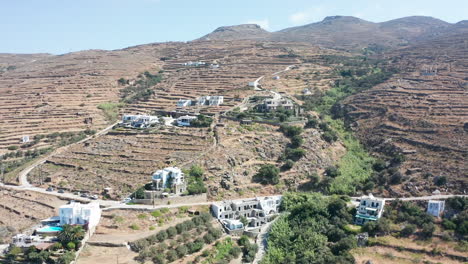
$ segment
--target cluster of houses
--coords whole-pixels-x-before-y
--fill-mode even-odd
[[[246,230],[254,230],[259,228],[271,220],[274,216],[278,214],[282,198],[282,196],[269,196],[265,197],[259,197],[250,199],[232,200],[212,203],[211,210],[214,216],[221,222],[228,232],[233,233]]]
[[[202,96],[198,98],[196,100],[180,99],[177,103],[177,107],[199,106],[205,106],[203,105],[213,106],[217,106],[221,105],[224,101],[224,97],[222,96]]]
[[[355,224],[362,225],[370,221],[376,221],[381,218],[384,211],[385,202],[385,198],[377,198],[370,194],[367,196],[362,196],[357,207],[355,218]],[[426,212],[431,215],[435,217],[441,217],[445,209],[445,201],[429,200]]]
[[[121,126],[132,128],[147,128],[154,125],[158,124],[160,120],[158,116],[144,115],[134,115],[126,114],[122,116]]]
[[[203,67],[209,65],[205,62],[199,61],[191,62],[193,61],[189,61],[185,63],[183,63],[184,66],[191,67]],[[210,68],[215,69],[219,68],[220,66],[219,64],[214,62],[215,63],[209,64]]]
[[[41,221],[41,225],[39,228],[35,229],[32,235],[22,234],[18,234],[13,237],[13,245],[22,248],[28,248],[32,246],[42,250],[47,249],[57,242],[57,236],[63,229],[63,225],[77,225],[82,226],[86,230],[94,230],[100,221],[101,215],[101,210],[99,204],[95,202],[87,204],[83,204],[72,201],[68,204],[64,205],[59,208],[59,215]]]

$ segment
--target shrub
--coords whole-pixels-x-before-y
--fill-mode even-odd
[[[306,151],[304,149],[300,148],[290,149],[292,148],[287,148],[286,151],[286,155],[287,159],[290,159],[294,161],[297,161],[303,157],[306,153]]]
[[[250,244],[249,239],[246,235],[242,235],[237,242],[239,246],[247,246],[245,245]]]
[[[176,229],[178,234],[180,234],[185,231],[188,230],[187,225],[186,226],[185,222],[181,223],[180,223],[175,226]]]
[[[166,230],[167,232],[167,234],[169,238],[173,238],[177,233],[177,229],[174,227],[170,227]]]
[[[404,237],[408,237],[413,234],[416,230],[416,226],[413,224],[409,224],[407,225],[400,231],[400,235]]]
[[[160,210],[156,210],[152,212],[151,213],[152,216],[157,218],[158,217],[162,216],[162,214]]]
[[[435,225],[432,223],[426,223],[422,225],[421,236],[424,238],[428,238],[432,237],[433,233],[435,230]]]
[[[434,180],[434,184],[438,185],[436,186],[441,186],[446,184],[447,182],[447,177],[445,176],[437,176],[439,177],[435,177]]]
[[[274,184],[278,184],[279,182],[279,169],[274,166],[275,165],[270,164],[266,164],[261,166],[261,167],[257,173],[254,177],[256,180],[264,184],[268,184],[269,183]]]
[[[132,223],[129,227],[133,230],[139,230],[140,228],[138,225],[133,223],[133,225]]]
[[[58,258],[56,262],[58,264],[69,264],[73,261],[75,260],[75,253],[70,251],[67,251],[67,252]]]
[[[303,138],[299,135],[296,135],[291,138],[291,146],[292,148],[296,148],[300,147],[303,143],[304,142]]]
[[[280,127],[280,131],[286,136],[291,138],[293,137],[301,134],[303,130],[302,128],[297,126],[281,125]]]
[[[230,249],[229,254],[235,259],[237,259],[240,255],[242,251],[240,247],[234,246]]]
[[[327,176],[334,178],[338,176],[339,176],[339,171],[337,167],[333,166],[330,166],[326,168],[325,172]]]
[[[206,244],[211,244],[215,239],[212,234],[208,233],[209,234],[205,234],[203,237],[204,240]]]
[[[17,150],[18,148],[18,146],[8,146],[8,148],[6,149],[13,151],[13,150]]]
[[[181,245],[176,248],[177,255],[181,258],[187,254],[188,253],[188,249],[187,246],[183,245]]]
[[[147,218],[147,214],[141,213],[143,214],[140,214],[136,217],[139,219],[146,219]]]
[[[158,232],[156,236],[157,240],[160,242],[164,241],[166,238],[167,240],[168,234],[166,230],[161,230],[163,231]]]
[[[287,159],[284,163],[281,168],[284,170],[288,170],[292,168],[294,166],[295,162],[292,160],[291,159]]]
[[[178,259],[178,256],[176,251],[174,250],[168,250],[166,254],[166,259],[170,262],[172,262]]]
[[[74,242],[68,242],[66,246],[67,248],[67,249],[71,250],[75,250],[76,246]]]

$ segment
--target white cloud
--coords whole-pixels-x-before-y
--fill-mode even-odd
[[[267,19],[263,19],[261,20],[250,20],[245,23],[250,24],[256,24],[263,28],[263,29],[268,30],[270,29],[269,20]]]
[[[296,12],[289,16],[289,21],[294,25],[301,25],[322,19],[324,15],[324,11],[322,7],[315,7],[317,8],[309,9],[302,11]]]
[[[310,15],[305,12],[299,12],[292,14],[289,18],[289,19],[292,23],[296,25],[300,24],[304,24],[305,22],[309,21],[310,17]]]

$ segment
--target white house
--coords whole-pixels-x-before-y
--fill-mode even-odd
[[[224,97],[222,96],[209,96],[209,105],[212,106],[218,106],[222,104],[224,100]]]
[[[174,193],[182,193],[186,191],[186,184],[184,174],[179,168],[175,167],[168,167],[161,170],[156,171],[152,176],[152,180],[155,187],[158,191],[168,188],[174,191]]]
[[[361,196],[361,200],[356,212],[355,221],[356,224],[362,225],[369,221],[375,221],[379,219],[382,215],[383,211],[384,211],[385,199],[381,198],[375,198],[371,193],[367,196]]]
[[[305,95],[311,95],[312,93],[308,88],[304,88],[302,91],[302,94]]]
[[[263,111],[269,111],[276,110],[281,107],[284,109],[288,110],[292,110],[294,108],[294,104],[292,100],[280,97],[274,97],[276,98],[265,99],[261,105],[259,105],[259,109]]]
[[[237,219],[242,216],[246,217],[250,217],[253,215],[259,215],[260,212],[263,216],[263,217],[272,215],[278,213],[282,198],[282,196],[269,196],[265,197],[259,197],[248,199],[244,199],[232,200],[228,201],[216,202],[211,205],[211,209],[214,216],[218,219]],[[254,211],[259,212],[259,213],[252,213]]]
[[[177,119],[177,125],[180,126],[190,126],[192,121],[198,118],[196,116],[192,116],[186,115],[184,116],[182,116]]]
[[[275,76],[274,75],[273,80],[279,80],[280,78],[280,76]]]
[[[122,116],[122,123],[126,124],[130,124],[138,118],[142,116],[140,115],[132,115],[126,114]]]
[[[129,115],[127,114],[122,116],[122,124],[128,127],[141,128],[145,128],[155,124],[159,123],[159,117],[155,116],[145,115]]]
[[[131,124],[131,126],[135,128],[145,128],[155,124],[159,123],[159,117],[155,116],[143,115],[135,119]]]
[[[177,107],[186,107],[191,105],[192,101],[190,100],[179,99],[177,103]]]
[[[428,204],[427,213],[431,215],[436,217],[440,217],[444,211],[445,207],[445,201],[443,201],[429,200]]]
[[[248,85],[248,86],[252,87],[257,88],[258,84],[258,81],[257,80],[253,82],[249,82]]]
[[[74,202],[72,201],[70,204],[64,205],[59,208],[60,225],[66,225],[64,224],[75,225],[83,225],[88,224],[89,228],[95,227],[99,222],[101,215],[101,210],[98,203],[80,204],[82,203]]]

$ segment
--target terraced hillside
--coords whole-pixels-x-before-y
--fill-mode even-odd
[[[451,192],[461,192],[466,191],[468,175],[467,159],[468,151],[467,137],[468,127],[468,50],[467,45],[468,41],[466,27],[461,28],[432,41],[423,42],[414,47],[400,50],[392,54],[394,65],[400,68],[401,73],[383,84],[354,96],[347,101],[350,117],[355,123],[356,128],[361,138],[376,150],[382,151],[387,143],[396,146],[405,154],[406,159],[402,172],[408,177],[401,188],[414,194],[427,193],[439,188]],[[395,187],[396,192],[402,191]]]
[[[24,191],[15,191],[4,189],[0,189],[0,226],[8,226],[14,228],[14,233],[20,232],[24,231],[38,223],[39,221],[53,216],[58,213],[58,207],[66,203],[67,202],[59,199],[54,196]],[[8,241],[11,237],[5,237],[4,240]]]
[[[287,141],[282,134],[277,131],[277,127],[267,129],[268,133],[262,133],[267,139],[254,143],[245,142],[238,145],[237,142],[243,142],[245,136],[239,131],[253,128],[243,128],[236,122],[231,132],[217,132],[216,137],[209,129],[183,128],[174,127],[153,129],[148,131],[114,130],[107,134],[84,143],[73,146],[66,151],[54,155],[40,168],[35,169],[28,177],[35,184],[41,183],[39,176],[47,180],[43,186],[52,186],[74,190],[85,190],[99,194],[107,187],[113,188],[117,195],[126,195],[149,180],[152,172],[170,164],[188,168],[190,164],[202,164],[208,171],[212,186],[218,187],[224,173],[232,174],[234,170],[230,162],[239,158],[240,166],[234,173],[249,173],[242,182],[241,189],[246,189],[251,183],[251,178],[261,162],[268,161],[276,163],[283,152]],[[156,92],[148,100],[126,105],[120,111],[124,113],[146,112],[167,113],[176,111],[199,112],[218,115],[242,103],[243,99],[257,91],[246,85],[262,76],[266,76],[260,84],[268,89],[272,88],[271,77],[275,74],[285,75],[283,82],[288,83],[306,69],[327,69],[311,63],[290,75],[289,71],[282,72],[290,66],[301,63],[297,56],[287,56],[292,51],[309,56],[315,56],[334,52],[329,50],[322,50],[303,44],[257,43],[249,41],[229,42],[195,42],[189,45],[174,44],[174,49],[165,49],[162,67],[163,81],[151,88]],[[324,148],[318,135],[312,135],[308,146],[312,156],[321,156],[297,164],[297,170],[287,177],[304,176],[311,166],[305,164],[311,160],[325,160],[317,167],[320,169],[331,164],[333,159],[329,157],[322,158],[320,153],[313,154],[317,148]],[[224,103],[218,107],[212,106],[177,108],[176,104],[179,99],[193,99],[203,95],[224,95]],[[182,64],[189,61],[203,61],[209,64],[218,64],[220,68],[204,67],[190,67]],[[256,157],[260,148],[273,153],[269,158]],[[321,83],[323,89],[327,89],[326,84],[329,80],[322,83],[317,78],[309,84],[315,89]],[[252,160],[244,165],[244,156]],[[284,90],[292,95],[298,91]],[[247,146],[253,143],[258,149]],[[251,137],[257,138],[252,130]],[[219,164],[223,169],[216,169]]]
[[[96,128],[103,127],[107,122],[97,107],[101,103],[109,101],[117,101],[119,97],[118,91],[122,88],[117,86],[116,80],[121,77],[134,76],[143,71],[159,68],[159,57],[148,53],[142,49],[111,51],[112,52],[95,50],[72,53],[58,56],[36,56],[26,62],[22,56],[10,58],[9,65],[15,68],[2,73],[0,77],[0,131],[0,153],[5,153],[8,146],[20,145],[21,136],[28,136],[32,139],[35,135],[69,131],[82,131],[88,128]],[[152,50],[163,48],[163,44]]]
[[[65,152],[53,156],[42,166],[31,173],[29,179],[34,183],[40,184],[40,176],[47,179],[43,186],[52,186],[77,191],[83,191],[101,195],[105,188],[112,188],[117,195],[127,195],[136,188],[150,181],[152,173],[158,169],[172,164],[179,165],[192,160],[202,153],[209,150],[213,143],[207,129],[196,129],[170,128],[168,129],[158,129],[145,133],[141,133],[124,129],[111,131],[106,135],[72,147]]]
[[[168,58],[163,66],[164,76],[164,81],[155,87],[155,94],[150,100],[130,105],[125,110],[132,112],[144,111],[151,112],[167,112],[180,111],[199,112],[213,114],[225,111],[231,108],[244,98],[253,92],[252,88],[247,87],[248,83],[254,81],[261,76],[285,69],[287,66],[299,63],[299,59],[286,57],[287,51],[280,45],[260,44],[248,41],[228,42],[195,42],[188,45],[180,46],[176,53],[167,54]],[[224,103],[218,107],[187,107],[178,110],[176,104],[179,99],[194,99],[204,95],[224,95]],[[191,67],[182,65],[189,61],[203,61],[209,65],[201,67]],[[210,64],[219,65],[219,68],[209,67]]]

